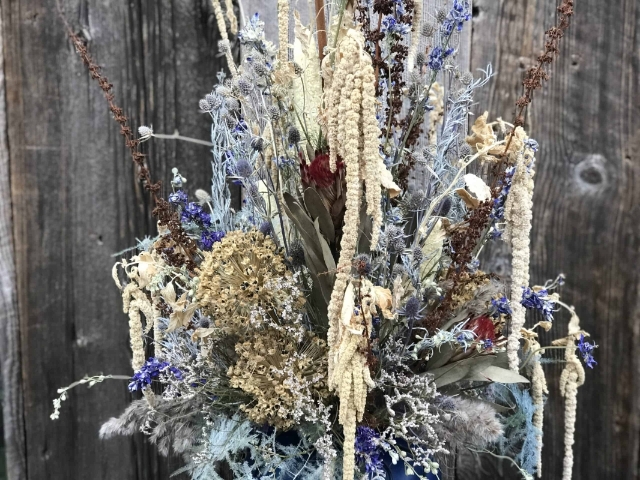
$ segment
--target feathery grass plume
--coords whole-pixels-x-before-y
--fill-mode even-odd
[[[470,398],[456,397],[437,398],[436,403],[444,412],[440,414],[441,422],[435,424],[436,431],[447,444],[451,452],[469,445],[482,449],[497,441],[504,432],[504,428],[499,419],[496,410],[487,403]]]
[[[122,108],[115,103],[115,96],[113,92],[113,86],[101,72],[101,67],[95,63],[82,39],[73,32],[66,19],[62,16],[68,34],[78,54],[87,68],[92,79],[97,81],[103,93],[114,119],[120,126],[120,133],[125,139],[125,144],[130,152],[133,161],[138,168],[138,178],[142,180],[145,188],[150,192],[155,204],[153,215],[157,217],[160,225],[169,229],[173,241],[181,248],[184,253],[181,258],[182,263],[186,264],[189,268],[194,268],[192,258],[195,253],[196,247],[195,242],[186,235],[166,201],[157,195],[161,188],[161,182],[152,182],[149,170],[144,161],[145,156],[138,151],[140,140],[136,139]]]
[[[490,398],[502,405],[510,407],[512,411],[509,415],[503,415],[504,435],[498,439],[495,445],[498,453],[513,458],[518,466],[530,475],[534,474],[537,463],[537,454],[539,433],[533,423],[533,417],[537,407],[533,403],[530,392],[513,384],[493,384],[490,388]]]

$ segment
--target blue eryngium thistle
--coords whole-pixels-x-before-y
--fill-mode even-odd
[[[588,367],[593,369],[594,365],[598,365],[594,358],[592,354],[593,350],[599,346],[586,341],[585,340],[584,334],[581,334],[577,347],[581,354],[584,362]]]
[[[366,277],[370,275],[372,270],[371,257],[367,254],[359,254],[353,259],[352,264],[353,268],[359,276]]]
[[[253,172],[253,167],[246,159],[241,159],[236,162],[235,171],[238,176],[242,178],[246,178],[251,176]]]
[[[160,361],[154,357],[150,357],[140,369],[139,371],[135,372],[128,387],[131,392],[141,390],[145,390],[151,383],[153,379],[159,378],[160,374],[165,374],[172,373],[177,379],[182,379],[182,372],[177,368],[164,361]]]
[[[402,308],[398,309],[398,314],[408,319],[409,321],[414,322],[420,319],[421,315],[425,308],[421,306],[420,300],[416,296],[410,297]]]
[[[535,291],[528,287],[522,287],[523,293],[521,303],[525,308],[539,310],[543,315],[546,321],[553,322],[553,314],[555,305],[555,301],[549,297],[547,289],[543,288],[537,291]]]
[[[356,459],[359,463],[364,465],[367,473],[370,474],[380,472],[383,468],[383,462],[381,452],[379,445],[380,435],[372,428],[365,426],[358,426],[356,430],[355,451]]]

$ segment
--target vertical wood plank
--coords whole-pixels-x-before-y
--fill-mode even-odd
[[[100,91],[73,51],[56,12],[56,0],[2,0],[4,33],[11,196],[4,190],[3,210],[12,201],[18,295],[26,444],[26,463],[29,479],[146,479],[167,478],[176,465],[160,459],[142,438],[99,441],[97,433],[102,422],[121,412],[131,399],[124,382],[77,389],[63,405],[59,422],[49,420],[56,389],[88,374],[107,373],[130,374],[126,316],[122,315],[119,295],[110,278],[111,255],[154,231],[148,199],[135,179],[134,169]],[[201,0],[137,0],[133,2],[70,0],[62,2],[71,25],[90,39],[90,50],[113,84],[118,100],[132,120],[132,126],[151,125],[159,132],[179,132],[208,140],[210,122],[198,113],[197,100],[210,91],[221,63],[217,56],[217,34],[209,1]],[[168,182],[171,168],[176,166],[188,180],[188,192],[210,184],[210,153],[206,147],[158,141],[148,146],[152,177]]]
[[[4,434],[4,451],[0,451],[5,458],[0,459],[0,466],[6,465],[6,477],[15,480],[27,480],[23,400],[22,382],[20,366],[20,342],[16,290],[16,281],[12,224],[9,151],[7,137],[7,122],[5,97],[4,46],[0,42],[0,196],[4,199],[0,204],[0,363],[2,384],[0,390],[2,405],[2,430]],[[0,32],[2,32],[2,22],[0,22]],[[0,476],[4,473],[0,467]]]
[[[537,165],[532,242],[532,282],[541,283],[561,272],[567,273],[568,283],[560,293],[566,303],[576,305],[583,326],[602,347],[595,352],[600,365],[587,373],[587,383],[580,388],[573,479],[637,479],[640,438],[639,364],[640,344],[639,272],[636,266],[640,261],[640,186],[639,71],[639,42],[640,8],[636,0],[603,3],[597,0],[577,0],[570,30],[562,41],[560,59],[554,63],[551,79],[542,91],[537,91],[527,117],[527,130],[541,145]],[[472,44],[472,68],[481,68],[490,60],[499,74],[479,99],[478,113],[488,109],[493,117],[512,118],[523,74],[543,46],[543,31],[554,23],[557,0],[476,0]],[[562,363],[545,366],[551,393],[545,409],[543,478],[560,479],[564,445],[564,404],[557,389]],[[566,334],[567,316],[559,313],[552,331],[543,341]],[[480,476],[470,468],[458,474],[461,479],[514,478],[494,472]],[[497,243],[492,253],[498,265],[509,252]],[[560,354],[549,352],[549,356],[560,359]]]

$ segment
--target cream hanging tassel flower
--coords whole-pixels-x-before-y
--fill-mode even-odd
[[[533,331],[536,326],[540,326],[547,331],[551,328],[551,322],[540,322],[530,330],[522,328],[522,336],[525,340],[525,344],[523,348],[523,352],[532,356],[530,361],[531,365],[531,395],[533,403],[536,408],[533,416],[532,422],[535,428],[540,432],[536,434],[537,444],[537,452],[536,450],[537,462],[536,475],[541,479],[542,465],[542,451],[544,407],[544,396],[549,394],[545,375],[540,360],[544,352],[538,340],[538,334]]]
[[[520,347],[521,330],[525,323],[526,308],[521,304],[522,292],[522,286],[529,286],[530,244],[530,236],[533,204],[532,200],[534,185],[534,151],[524,143],[527,137],[523,129],[519,126],[515,132],[515,138],[523,143],[523,148],[517,153],[514,172],[511,181],[511,187],[505,205],[505,217],[506,225],[503,238],[512,245],[512,254],[511,304],[512,310],[511,332],[508,338],[507,347],[507,354],[510,368],[516,372],[519,368],[518,352]]]
[[[346,288],[338,330],[338,348],[329,354],[335,365],[334,373],[329,378],[329,388],[335,390],[340,400],[339,415],[338,421],[343,427],[344,434],[343,455],[343,480],[353,480],[355,469],[355,446],[356,424],[362,420],[368,391],[376,386],[371,377],[365,353],[370,349],[370,336],[372,329],[372,319],[378,305],[383,309],[388,309],[391,296],[390,291],[373,285],[370,281],[364,279],[359,281],[353,279]],[[356,286],[360,296],[356,299]]]
[[[290,9],[289,0],[278,0],[277,4],[278,10],[278,59],[281,66],[287,65],[289,58],[288,59],[289,37],[289,17]]]
[[[580,330],[578,317],[573,309],[571,311],[571,319],[568,326],[568,335],[566,338],[553,341],[552,345],[566,346],[565,353],[565,367],[561,375],[559,385],[561,394],[565,399],[565,434],[564,438],[565,448],[565,454],[563,462],[563,480],[571,480],[574,459],[573,454],[573,449],[577,407],[577,388],[585,383],[585,370],[576,353],[576,346],[575,342],[579,339],[581,334],[588,336],[586,332]]]
[[[373,232],[371,242],[373,246],[377,245],[379,231],[382,221],[381,204],[381,186],[387,189],[392,197],[398,195],[400,191],[385,166],[379,152],[379,141],[380,133],[376,118],[375,77],[370,56],[364,51],[364,38],[361,32],[350,28],[337,48],[335,69],[330,76],[326,71],[325,78],[329,84],[326,95],[326,106],[324,114],[326,118],[331,170],[335,171],[339,155],[346,167],[345,177],[347,185],[345,217],[335,284],[328,309],[329,324],[328,341],[330,352],[334,352],[337,347],[338,324],[345,290],[349,279],[352,259],[356,252],[359,230],[359,216],[363,184],[366,188],[367,213],[373,217]],[[329,376],[334,370],[333,355],[329,356]]]
[[[407,59],[407,73],[411,73],[414,69],[415,65],[415,58],[420,43],[422,24],[423,26],[423,1],[416,1],[414,5],[413,19],[411,33],[411,42],[408,50]]]
[[[227,61],[228,67],[234,79],[237,77],[238,73],[231,51],[231,46],[229,40],[225,21],[225,17],[219,0],[211,0],[212,5],[214,12],[221,39],[219,46],[222,54],[224,54]],[[234,26],[232,22],[231,27],[233,31]],[[232,11],[233,19],[235,16]],[[237,20],[236,22],[236,31],[237,29]]]

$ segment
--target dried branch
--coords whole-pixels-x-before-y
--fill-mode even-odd
[[[549,79],[549,75],[544,66],[550,65],[559,53],[559,42],[570,25],[570,18],[574,13],[573,6],[575,0],[563,0],[563,3],[557,9],[560,15],[557,24],[545,32],[546,39],[544,51],[538,56],[536,65],[529,68],[525,77],[522,83],[525,90],[523,95],[517,99],[516,103],[517,111],[514,122],[514,127],[509,134],[505,147],[504,154],[508,151],[516,127],[524,125],[524,110],[531,103],[534,91],[542,86],[542,82]]]

